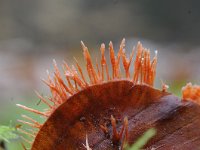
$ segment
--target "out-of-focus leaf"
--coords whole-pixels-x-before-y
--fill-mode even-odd
[[[0,140],[3,140],[7,142],[10,142],[10,140],[19,138],[18,134],[16,133],[16,129],[12,127],[6,126],[0,126]]]
[[[138,150],[142,149],[143,146],[156,134],[156,130],[153,128],[150,129],[144,133],[144,135],[137,140],[131,147],[127,146],[126,145],[126,150]]]

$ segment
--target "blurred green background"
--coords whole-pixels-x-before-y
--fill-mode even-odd
[[[131,50],[133,45],[136,45],[138,40],[142,42],[144,46],[151,49],[153,54],[154,50],[158,50],[159,60],[157,74],[156,88],[160,88],[160,78],[170,86],[170,91],[180,96],[181,87],[190,81],[199,84],[200,64],[200,1],[196,0],[170,0],[166,1],[154,0],[101,0],[97,1],[91,0],[36,0],[32,1],[22,0],[0,0],[0,125],[9,125],[11,119],[13,127],[18,124],[16,120],[21,114],[26,113],[15,106],[18,103],[33,107],[37,109],[41,109],[45,107],[37,104],[39,100],[34,93],[34,89],[45,95],[49,95],[48,89],[40,80],[40,78],[46,78],[46,68],[52,73],[52,60],[56,59],[59,65],[64,60],[71,64],[73,63],[73,56],[83,61],[80,43],[82,39],[89,48],[92,55],[97,56],[99,52],[99,45],[103,42],[108,45],[109,41],[113,41],[115,47],[117,49],[122,38],[126,38],[127,51]],[[14,140],[7,144],[8,150],[13,150],[22,149],[18,140]],[[44,118],[38,118],[41,122]]]

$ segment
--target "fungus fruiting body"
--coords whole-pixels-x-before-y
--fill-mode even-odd
[[[81,42],[83,53],[86,63],[87,75],[83,73],[82,67],[80,67],[78,60],[75,58],[75,66],[70,67],[65,61],[63,64],[63,68],[65,79],[63,79],[55,61],[54,66],[55,70],[53,78],[48,74],[48,79],[43,81],[50,87],[52,95],[47,99],[42,96],[37,92],[36,93],[43,103],[48,106],[48,110],[43,112],[18,104],[19,107],[47,118],[47,120],[42,124],[25,115],[21,116],[28,121],[20,120],[19,121],[39,130],[32,132],[21,129],[20,130],[34,140],[30,142],[32,150],[61,150],[65,149],[69,150],[84,149],[90,150],[115,149],[124,149],[125,143],[132,144],[141,135],[147,130],[154,127],[158,133],[143,147],[147,149],[185,149],[192,148],[196,149],[200,144],[200,107],[197,103],[200,101],[199,90],[198,86],[193,87],[188,84],[183,90],[183,100],[167,92],[168,86],[163,83],[161,91],[153,87],[156,74],[157,50],[152,60],[150,57],[150,51],[142,46],[139,41],[135,49],[131,52],[130,57],[126,57],[125,46],[125,39],[123,39],[120,45],[118,53],[116,55],[111,41],[109,44],[109,60],[105,58],[105,45],[101,43],[100,52],[101,52],[100,63],[97,61],[93,63],[87,47]],[[109,71],[109,61],[112,67]],[[28,142],[30,140],[24,139]]]

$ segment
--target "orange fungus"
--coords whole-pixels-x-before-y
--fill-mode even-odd
[[[63,79],[55,61],[54,62],[55,73],[52,78],[48,72],[48,79],[43,81],[50,88],[52,96],[47,99],[37,92],[36,93],[43,103],[48,106],[48,110],[44,111],[37,110],[18,104],[16,105],[26,110],[47,118],[44,123],[40,123],[25,115],[22,115],[23,119],[18,121],[25,124],[33,128],[37,129],[37,132],[27,131],[21,128],[19,130],[29,136],[30,139],[25,138],[23,139],[31,145],[31,150],[74,150],[78,149],[83,150],[111,150],[124,149],[124,145],[127,143],[131,145],[147,130],[151,128],[155,128],[157,132],[155,136],[143,146],[146,149],[174,149],[181,150],[190,148],[195,149],[199,148],[200,142],[200,87],[189,84],[184,87],[182,91],[183,95],[183,100],[166,91],[168,87],[164,82],[161,87],[164,89],[159,90],[154,88],[154,82],[156,74],[157,56],[157,51],[151,60],[149,50],[143,47],[140,41],[128,57],[125,51],[125,38],[121,43],[117,54],[116,55],[111,41],[109,44],[109,59],[106,59],[105,52],[106,49],[105,44],[101,44],[100,50],[101,54],[99,58],[100,62],[93,63],[88,48],[81,42],[83,53],[86,63],[86,68],[87,74],[85,74],[77,59],[75,59],[75,66],[70,67],[65,61],[63,64],[63,70],[65,79]]]

